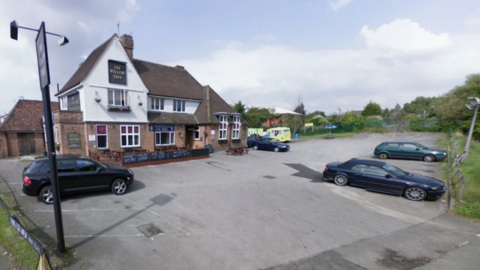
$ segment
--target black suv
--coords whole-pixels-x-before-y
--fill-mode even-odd
[[[98,163],[97,161],[85,156],[57,156],[57,168],[59,183],[60,195],[64,195],[79,192],[90,192],[95,191],[110,190],[117,195],[121,195],[125,193],[127,189],[134,181],[134,175],[131,170],[121,166],[112,166],[105,164]],[[50,169],[47,157],[36,158],[36,159],[25,167],[23,173],[23,192],[28,195],[37,196],[42,201],[47,204],[53,204],[53,196],[50,178]]]

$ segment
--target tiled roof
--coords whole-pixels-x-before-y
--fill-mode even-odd
[[[43,102],[35,100],[19,100],[12,109],[0,127],[0,130],[5,131],[28,132],[43,132],[43,128],[41,122],[41,118],[44,114],[43,109]],[[51,108],[52,112],[59,110],[59,106],[58,102],[51,102]]]
[[[155,112],[148,112],[148,121],[152,123],[159,124],[177,124],[196,125],[198,124],[197,120],[196,120],[194,115],[190,114],[181,113],[177,113]]]
[[[58,95],[66,91],[79,84],[86,78],[93,67],[103,53],[107,46],[113,38],[118,36],[114,33],[110,38],[98,47],[92,51],[85,61],[82,63],[74,74],[56,95]]]
[[[188,71],[180,67],[172,67],[158,64],[135,59],[134,58],[133,62],[138,74],[149,91],[149,95],[154,95],[172,97],[201,100],[203,95],[202,87]]]
[[[216,113],[226,112],[227,113],[236,113],[234,109],[217,94],[209,85],[203,87],[203,102],[200,104],[195,113],[195,115],[200,124],[220,124],[215,114]],[[242,118],[241,121],[242,125],[248,125],[248,122]],[[208,99],[210,102],[210,106],[209,110],[210,112],[210,117],[208,117]]]

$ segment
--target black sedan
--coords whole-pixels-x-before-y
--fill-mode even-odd
[[[106,164],[102,164],[88,157],[80,156],[57,156],[57,169],[59,182],[60,196],[72,193],[81,192],[88,192],[110,190],[117,195],[121,195],[125,193],[134,180],[134,175],[132,171],[124,167],[118,166],[110,166]],[[23,173],[23,192],[28,195],[37,197],[46,204],[53,204],[53,196],[50,178],[50,169],[47,157],[44,157],[36,159],[25,167]]]
[[[253,149],[256,150],[272,150],[276,152],[282,151],[282,152],[290,150],[290,146],[286,144],[280,142],[276,139],[272,138],[260,138],[253,142]]]
[[[446,188],[443,182],[429,177],[413,174],[402,170],[394,166],[384,162],[371,160],[352,159],[343,163],[335,162],[327,164],[323,173],[323,180],[333,181],[336,185],[343,186],[348,185],[363,187],[368,190],[402,196],[402,195],[411,200],[420,201],[424,199],[437,200],[443,196],[446,191]]]

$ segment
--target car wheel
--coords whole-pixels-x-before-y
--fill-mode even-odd
[[[125,193],[127,189],[127,184],[125,180],[123,179],[118,179],[114,181],[111,188],[113,193],[117,195],[121,195]]]
[[[435,157],[432,155],[426,155],[423,157],[423,161],[427,162],[431,162],[435,161]]]
[[[256,145],[254,146],[253,147],[254,150],[258,150],[258,146]]]
[[[38,198],[43,202],[46,204],[53,204],[53,191],[51,186],[46,186],[44,187],[43,187],[39,194]]]
[[[348,184],[348,178],[344,175],[336,175],[334,178],[334,182],[335,184],[340,186],[344,186]]]
[[[275,147],[274,150],[274,152],[279,152],[279,148],[277,147]]]
[[[390,156],[386,153],[380,153],[379,156],[380,159],[388,159],[389,157]]]
[[[410,200],[415,201],[420,201],[424,199],[427,195],[426,191],[424,189],[417,187],[408,187],[404,192],[405,197]]]

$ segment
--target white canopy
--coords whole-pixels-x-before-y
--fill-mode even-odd
[[[299,113],[298,113],[285,109],[279,107],[275,107],[272,111],[273,114],[282,115],[303,115]]]

